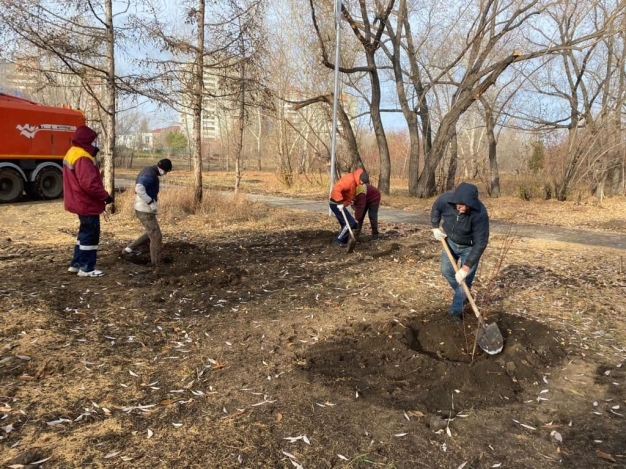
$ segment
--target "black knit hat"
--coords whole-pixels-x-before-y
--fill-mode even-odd
[[[157,164],[158,167],[167,172],[171,172],[173,168],[172,163],[170,159],[161,159]]]
[[[360,177],[360,181],[364,184],[370,183],[369,182],[369,177],[368,173],[364,171],[364,172],[361,173]]]

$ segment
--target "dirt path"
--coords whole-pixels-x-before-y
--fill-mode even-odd
[[[621,234],[584,230],[577,230],[560,227],[541,225],[520,224],[506,223],[493,218],[490,222],[490,232],[503,235],[510,234],[518,238],[525,237],[550,241],[556,241],[626,250],[626,236]],[[254,194],[248,194],[250,200],[259,201],[275,206],[292,209],[312,211],[319,213],[328,213],[328,203],[322,202]],[[391,223],[404,223],[414,225],[430,227],[430,221],[429,212],[414,212],[402,210],[396,210],[382,207],[379,213],[379,219]]]

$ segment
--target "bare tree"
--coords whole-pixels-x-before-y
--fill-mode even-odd
[[[342,2],[342,18],[348,23],[356,38],[362,47],[366,62],[366,66],[340,67],[341,72],[350,74],[366,72],[370,79],[371,94],[369,105],[369,110],[379,151],[380,167],[379,189],[385,194],[389,194],[391,169],[389,150],[382,121],[380,108],[381,96],[381,86],[376,59],[376,53],[381,45],[381,40],[387,20],[393,8],[395,0],[387,0],[384,5],[377,4],[375,13],[368,12],[366,0],[358,0],[360,18],[357,20]],[[331,70],[336,66],[329,60],[326,43],[319,27],[315,7],[313,0],[310,0],[312,19],[319,40],[322,53],[322,63]]]

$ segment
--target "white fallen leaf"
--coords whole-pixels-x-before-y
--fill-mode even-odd
[[[131,370],[129,370],[129,374],[132,376],[137,377],[140,376]]]
[[[620,409],[620,405],[616,405],[612,407],[611,408],[611,409],[616,410]]]
[[[104,459],[108,459],[112,458],[116,456],[121,452],[119,451],[115,452],[113,452],[108,454],[104,456]]]
[[[148,439],[152,437],[154,433],[153,432],[151,429],[148,429],[147,432],[147,437]]]
[[[31,465],[38,465],[42,464],[46,461],[50,459],[52,457],[48,457],[34,462],[28,463]]]
[[[182,426],[184,424],[180,423],[172,423],[174,427],[178,427],[177,428]]]
[[[548,384],[548,381],[546,377],[544,375],[543,380],[546,384]]]
[[[311,444],[307,436],[305,435],[304,434],[302,438],[303,440],[306,444],[311,445]]]
[[[346,457],[340,454],[337,454],[338,457],[343,460],[347,461],[350,460]]]
[[[497,468],[501,467],[502,463],[497,463],[491,466],[493,468]]]
[[[299,436],[295,437],[286,437],[282,439],[288,440],[291,443],[302,439],[302,436]]]
[[[611,372],[611,370],[607,370],[603,373],[607,376],[609,376]]]
[[[394,435],[396,437],[402,437],[407,435],[407,433],[399,433]]]
[[[290,453],[286,452],[287,451],[282,451],[283,454],[287,456],[287,457],[291,459],[295,459],[296,457]]]
[[[304,469],[303,466],[298,463],[292,459],[290,460],[293,465],[296,469]]]
[[[597,407],[598,406],[598,402],[596,401],[594,401],[593,404],[594,407]]]
[[[232,346],[232,343],[227,341],[225,343],[227,344],[225,345]]]
[[[550,391],[548,390],[550,389],[545,389],[541,391],[540,390],[540,394],[544,394]]]
[[[450,437],[452,437],[452,435],[449,427],[446,427],[446,434]]]
[[[56,420],[48,422],[47,423],[48,426],[55,426],[63,423],[67,423],[71,421],[70,420],[61,418],[61,419]]]
[[[14,430],[13,424],[10,424],[3,428],[4,432],[8,434],[9,433]]]
[[[553,438],[559,442],[562,442],[563,440],[562,435],[558,432],[555,430],[553,430],[550,434]]]
[[[122,456],[119,458],[126,462],[130,461],[134,459],[133,457],[126,456]]]
[[[403,412],[405,419],[406,417],[406,420],[410,421],[410,419],[406,412],[406,411]]]
[[[463,463],[456,468],[458,469],[464,469],[464,468],[467,464],[467,462],[465,462]]]

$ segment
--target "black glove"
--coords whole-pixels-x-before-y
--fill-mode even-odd
[[[114,202],[114,200],[113,196],[109,195],[105,200],[105,205],[106,205],[110,204]]]

